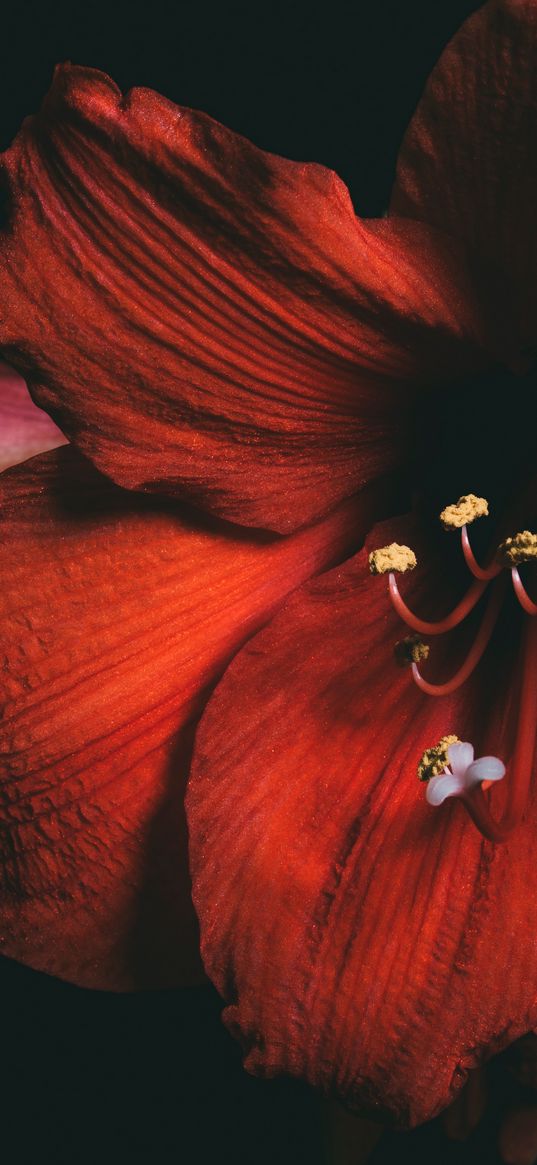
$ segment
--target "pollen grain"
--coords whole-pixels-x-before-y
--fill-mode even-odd
[[[488,503],[486,499],[472,494],[460,496],[457,503],[448,506],[438,515],[445,530],[454,530],[462,527],[481,517],[488,516]]]
[[[537,535],[527,530],[525,530],[507,538],[498,546],[496,557],[498,561],[504,566],[513,568],[522,563],[537,560]]]
[[[423,754],[418,765],[418,776],[420,781],[427,781],[434,777],[441,775],[448,765],[448,750],[449,746],[460,741],[456,735],[450,734],[442,737],[438,744],[426,750]]]
[[[407,666],[413,663],[418,663],[428,658],[430,649],[428,644],[424,643],[418,634],[406,637],[394,645],[394,652],[397,663],[403,667]]]
[[[408,546],[395,543],[372,551],[369,555],[369,566],[371,574],[378,575],[393,571],[403,573],[416,567],[417,561],[415,554]]]

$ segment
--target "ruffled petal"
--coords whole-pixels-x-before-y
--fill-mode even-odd
[[[258,1074],[296,1074],[370,1115],[389,1116],[401,1125],[420,1123],[446,1106],[463,1083],[469,1068],[534,1025],[537,1012],[537,944],[536,805],[508,844],[495,847],[482,838],[459,803],[430,808],[416,772],[421,754],[448,732],[475,743],[477,752],[509,753],[511,727],[506,722],[515,626],[500,631],[469,683],[443,699],[428,699],[393,662],[393,645],[402,633],[381,578],[371,579],[365,553],[303,588],[236,657],[209,703],[198,730],[187,803],[195,904],[200,918],[204,964],[227,1003],[227,1024],[245,1045],[247,1068]],[[403,583],[415,609],[438,616],[448,609],[446,565],[434,576],[421,566]],[[395,541],[420,549],[411,533],[396,521],[371,538],[371,548]]]
[[[201,974],[196,923],[190,897],[182,800],[194,724],[209,690],[235,650],[289,592],[327,562],[345,554],[371,521],[372,494],[342,508],[317,526],[288,539],[245,534],[228,526],[201,524],[177,506],[135,496],[112,485],[70,447],[7,471],[0,479],[0,604],[2,611],[2,698],[0,816],[0,952],[84,986],[112,989],[166,986],[195,981]]]
[[[45,451],[66,443],[66,439],[48,415],[34,404],[23,380],[14,370],[4,363],[0,361],[0,471]]]
[[[149,90],[138,89],[123,97],[110,78],[92,69],[63,66],[39,115],[27,120],[1,166],[9,192],[9,222],[0,245],[0,265],[4,306],[0,345],[27,377],[36,400],[51,412],[74,443],[103,471],[122,485],[180,495],[233,521],[287,531],[306,523],[406,457],[405,430],[415,382],[426,385],[483,364],[481,324],[463,259],[429,228],[405,222],[360,223],[342,181],[321,166],[298,164],[264,153],[204,115],[180,108]]]
[[[532,0],[491,0],[470,17],[451,41],[432,74],[401,147],[391,211],[421,220],[450,232],[489,268],[490,292],[496,327],[510,332],[513,364],[517,365],[527,346],[533,348],[537,340],[537,238],[535,230],[535,207],[537,200],[537,87],[535,67],[537,56],[537,7]]]

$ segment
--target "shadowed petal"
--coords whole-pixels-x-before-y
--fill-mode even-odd
[[[480,324],[473,291],[456,247],[420,224],[358,221],[343,182],[322,166],[298,164],[265,153],[204,115],[177,107],[150,90],[135,89],[124,98],[110,79],[93,69],[62,66],[38,117],[28,119],[1,164],[10,202],[9,224],[0,245],[0,267],[5,303],[0,343],[27,378],[36,400],[48,408],[68,435],[97,466],[122,485],[177,494],[236,522],[285,530],[297,528],[406,457],[404,433],[415,383],[427,385],[482,364]]]
[[[404,140],[400,154],[391,210],[445,229],[489,266],[496,327],[510,326],[514,357],[519,347],[534,346],[537,340],[537,238],[535,230],[535,207],[537,199],[537,158],[534,145],[537,134],[537,7],[532,0],[491,0],[470,17],[448,46],[432,74]]]
[[[459,804],[430,808],[416,773],[421,754],[448,732],[475,743],[477,753],[507,754],[511,742],[509,665],[520,620],[500,631],[469,683],[442,700],[426,698],[393,662],[393,646],[402,628],[388,601],[385,580],[369,576],[366,552],[303,588],[235,658],[209,703],[198,730],[187,803],[195,904],[200,918],[204,965],[228,1003],[227,1024],[246,1046],[246,1066],[255,1073],[300,1075],[357,1109],[394,1119],[400,1125],[420,1123],[444,1108],[462,1084],[470,1067],[535,1024],[537,988],[537,888],[535,868],[535,807],[507,845],[495,847],[483,840]],[[449,573],[442,559],[430,574],[415,531],[396,521],[374,532],[369,549],[395,541],[413,546],[422,565],[402,584],[414,609],[438,616],[449,608]]]
[[[192,982],[201,975],[195,918],[190,899],[182,796],[190,757],[192,729],[209,690],[236,649],[292,589],[318,569],[342,556],[363,536],[376,502],[371,494],[345,506],[318,525],[288,539],[245,534],[223,524],[202,524],[176,505],[138,497],[112,485],[69,447],[8,471],[0,478],[0,603],[2,610],[2,698],[0,816],[1,952],[89,988],[125,989]]]
[[[508,1165],[534,1165],[537,1160],[537,1104],[516,1107],[508,1112],[502,1123],[499,1138],[499,1149],[501,1161]]]
[[[48,415],[34,404],[23,380],[14,370],[0,361],[0,471],[27,459],[39,453],[66,443],[66,439]]]

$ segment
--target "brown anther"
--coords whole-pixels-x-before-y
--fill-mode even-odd
[[[369,564],[370,572],[375,575],[383,574],[391,571],[403,573],[416,567],[417,561],[415,554],[408,546],[393,543],[387,546],[372,551],[369,555]]]
[[[454,734],[443,736],[437,744],[424,752],[418,765],[418,776],[421,781],[427,781],[433,777],[439,776],[446,768],[449,762],[448,757],[448,749],[450,745],[458,742],[459,738]]]
[[[420,639],[419,635],[412,635],[396,643],[394,647],[394,652],[397,663],[403,667],[407,666],[413,663],[418,663],[428,658],[430,649],[429,646]]]
[[[445,530],[455,530],[469,524],[478,518],[485,516],[489,513],[487,500],[472,494],[460,496],[458,503],[447,506],[440,514],[440,520]]]
[[[522,563],[537,560],[537,535],[527,530],[525,530],[505,539],[499,546],[496,553],[497,560],[501,565],[512,568]]]

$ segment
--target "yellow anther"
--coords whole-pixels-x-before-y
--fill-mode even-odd
[[[429,646],[420,639],[419,635],[412,635],[396,643],[394,649],[394,654],[399,665],[404,667],[413,663],[418,663],[429,657]]]
[[[499,546],[496,555],[497,560],[504,566],[510,567],[514,567],[522,563],[537,560],[537,535],[527,530],[525,530],[505,539]]]
[[[443,736],[437,744],[424,752],[418,765],[418,776],[421,781],[427,781],[433,777],[440,775],[445,769],[448,764],[448,750],[449,746],[458,742],[459,738],[454,734]]]
[[[440,514],[440,520],[445,530],[458,529],[480,517],[487,516],[489,512],[487,499],[471,494],[460,496],[457,503],[446,507]]]
[[[378,575],[393,571],[403,573],[416,567],[417,561],[415,554],[408,546],[394,543],[373,551],[369,555],[369,567],[372,574]]]

